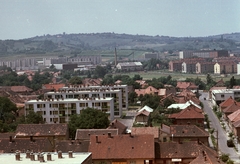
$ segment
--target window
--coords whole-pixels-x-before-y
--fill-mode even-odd
[[[222,93],[221,98],[224,98],[224,95]]]
[[[85,103],[80,103],[79,106],[81,107],[85,107]]]

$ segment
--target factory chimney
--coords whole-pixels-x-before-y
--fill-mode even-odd
[[[115,68],[117,65],[117,55],[116,46],[115,49]]]

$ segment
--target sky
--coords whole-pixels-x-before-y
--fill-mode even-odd
[[[181,37],[188,37],[205,36],[229,33],[240,32],[240,0],[0,0],[0,40],[13,39],[21,39],[44,35],[48,34],[52,35],[66,33],[66,34],[79,33],[93,33],[112,32],[121,34],[146,35],[154,36],[159,35]]]

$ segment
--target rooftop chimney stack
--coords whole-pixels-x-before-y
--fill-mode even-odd
[[[30,151],[28,149],[26,152],[26,158],[30,158]]]
[[[69,158],[73,158],[73,153],[74,152],[70,151],[67,153],[69,154]]]
[[[16,161],[20,161],[20,152],[17,151],[15,155],[15,157]]]
[[[51,154],[49,152],[47,155],[47,161],[51,161],[52,159],[51,158]]]
[[[10,142],[14,141],[12,140],[12,136],[9,136],[9,142]]]
[[[58,151],[58,157],[59,159],[62,158],[62,151]]]
[[[108,138],[109,138],[113,137],[111,136],[111,132],[108,132]]]
[[[31,161],[35,161],[35,156],[33,152],[31,152],[30,155],[30,159]]]

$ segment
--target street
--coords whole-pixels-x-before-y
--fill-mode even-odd
[[[221,154],[229,154],[229,157],[235,162],[233,163],[238,163],[240,164],[240,159],[239,161],[240,153],[240,149],[239,152],[236,152],[234,148],[229,148],[227,145],[227,138],[228,140],[227,132],[222,128],[220,123],[217,117],[213,111],[212,109],[212,105],[210,101],[208,99],[208,92],[201,92],[202,95],[201,95],[199,99],[203,103],[204,107],[204,112],[208,115],[210,123],[210,128],[215,129],[214,135],[216,138],[216,131],[218,131],[218,147]],[[204,99],[205,98],[207,99]]]

